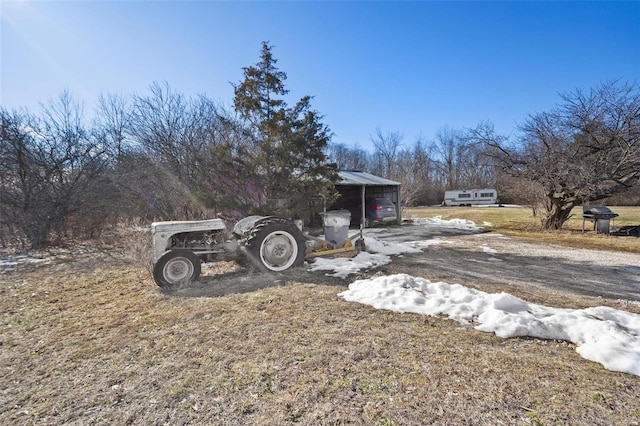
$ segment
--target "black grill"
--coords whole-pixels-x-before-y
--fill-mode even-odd
[[[600,233],[609,233],[609,221],[619,215],[608,208],[609,207],[598,205],[593,205],[591,206],[583,206],[583,222],[582,231],[584,234],[585,228],[585,221],[592,221],[594,225],[594,230]]]
[[[618,215],[605,206],[583,206],[583,218],[591,220],[606,219],[611,219],[619,216]]]

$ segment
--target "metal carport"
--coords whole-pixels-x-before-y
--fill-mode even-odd
[[[342,197],[351,197],[355,198],[360,197],[363,211],[361,217],[365,218],[365,197],[384,197],[390,199],[394,204],[396,209],[398,225],[401,223],[400,188],[401,183],[358,170],[340,170],[339,175],[341,179],[336,185],[336,188],[340,193]]]

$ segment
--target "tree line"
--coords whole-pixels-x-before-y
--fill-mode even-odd
[[[433,140],[418,138],[411,143],[405,143],[403,134],[397,131],[385,132],[378,128],[371,137],[373,151],[367,151],[358,147],[352,147],[342,144],[332,144],[329,149],[329,158],[341,169],[361,170],[399,182],[401,186],[401,202],[402,206],[432,205],[442,203],[445,190],[452,189],[495,187],[500,184],[500,173],[495,161],[485,154],[485,146],[476,142],[468,129],[453,129],[445,126],[438,132]]]
[[[528,204],[542,212],[542,224],[549,228],[560,228],[572,206],[618,196],[629,203],[639,203],[640,151],[640,97],[637,83],[607,83],[588,92],[568,93],[554,110],[529,116],[515,140],[496,134],[489,122],[467,129],[442,128],[431,141],[422,137],[407,144],[401,132],[376,129],[371,136],[372,150],[331,142],[332,135],[321,114],[312,108],[310,95],[290,105],[286,101],[286,74],[277,68],[271,45],[263,43],[258,63],[243,69],[243,79],[234,86],[234,107],[226,109],[206,96],[186,97],[166,83],[153,83],[147,94],[126,96],[100,95],[92,120],[87,120],[83,107],[66,91],[36,112],[0,109],[0,245],[17,242],[34,247],[74,237],[96,236],[108,227],[122,222],[211,218],[218,214],[237,218],[252,214],[275,214],[292,217],[321,208],[313,200],[334,201],[339,168],[360,170],[401,182],[402,206],[439,204],[446,189],[494,187],[500,191],[501,201]]]

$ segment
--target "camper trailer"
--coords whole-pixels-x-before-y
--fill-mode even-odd
[[[443,205],[448,206],[461,206],[484,205],[497,204],[497,190],[493,189],[463,189],[461,190],[453,190],[445,191]]]

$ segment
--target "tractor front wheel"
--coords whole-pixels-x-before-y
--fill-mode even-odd
[[[306,250],[304,238],[298,228],[293,224],[289,222],[277,221],[268,221],[257,225],[247,243],[247,251],[252,260],[260,269],[278,272],[286,270],[292,267],[303,265]]]
[[[163,287],[167,287],[192,282],[199,278],[201,271],[201,265],[199,257],[189,250],[179,249],[167,252],[154,264],[153,275],[154,279],[158,286]]]

